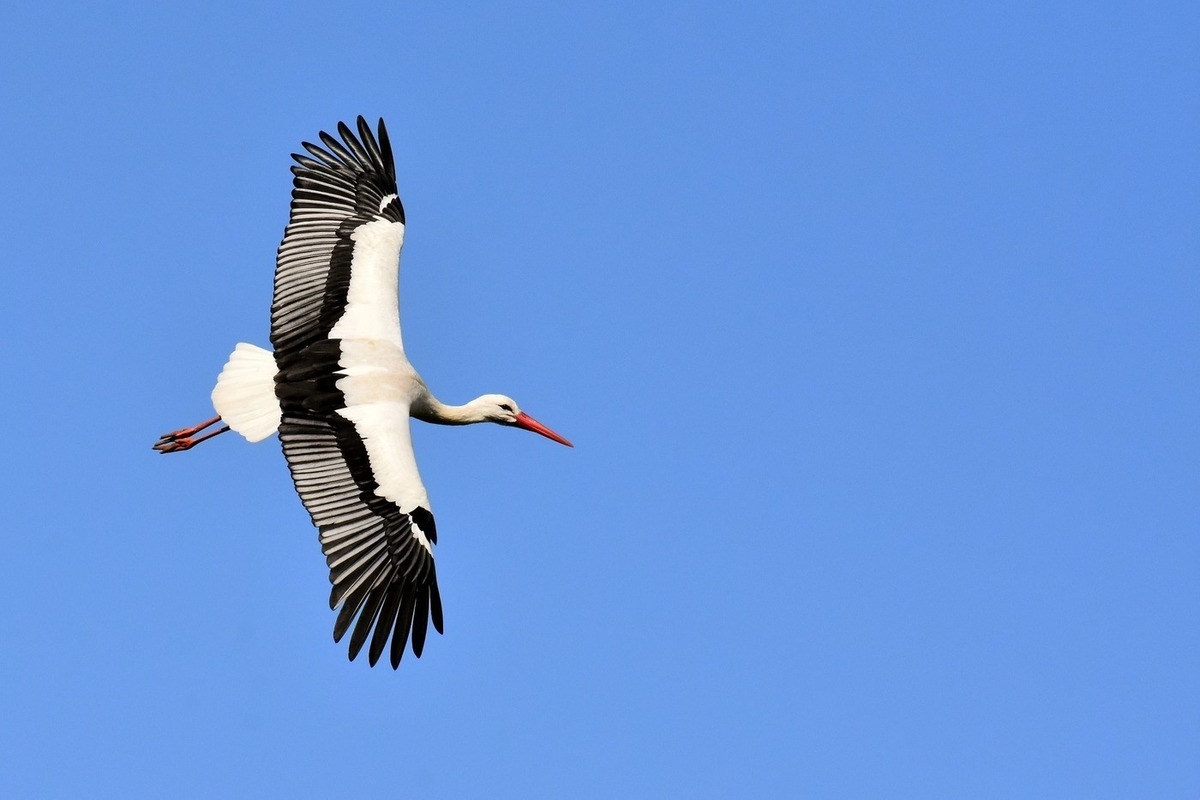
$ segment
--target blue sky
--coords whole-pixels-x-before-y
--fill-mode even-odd
[[[230,4],[49,4],[18,3],[0,30],[5,174],[0,219],[9,277],[3,296],[6,550],[0,678],[0,795],[13,796],[327,797],[335,793],[438,797],[1193,797],[1200,793],[1200,225],[1200,13],[1194,4],[569,4],[298,4],[284,12]],[[414,431],[437,521],[446,631],[397,672],[349,662],[332,640],[325,564],[274,440],[254,446],[226,436],[180,457],[150,452],[159,433],[207,417],[212,381],[235,341],[266,343],[273,260],[286,216],[290,154],[302,140],[360,113],[388,119],[409,223],[400,297],[409,355],[443,401],[502,391],[576,443],[574,451],[496,426]]]

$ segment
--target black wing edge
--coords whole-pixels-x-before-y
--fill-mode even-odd
[[[407,513],[375,494],[376,486],[364,447],[351,422],[332,413],[315,416],[290,407],[298,401],[286,392],[280,398],[285,411],[280,427],[280,439],[295,487],[319,532],[332,586],[329,601],[330,609],[340,609],[333,628],[333,640],[338,643],[353,624],[348,657],[353,662],[370,637],[369,662],[373,668],[391,638],[390,658],[393,669],[397,669],[410,638],[415,657],[422,655],[430,620],[439,634],[445,630],[434,556],[413,534],[414,524],[431,544],[437,543],[436,527],[432,513],[420,505]],[[310,401],[320,393],[316,388],[306,394]],[[330,512],[341,519],[329,520]]]
[[[300,166],[291,168],[297,180],[295,189],[303,188],[303,181],[311,177],[311,171],[375,175],[379,177],[377,188],[384,194],[398,194],[394,155],[384,119],[378,118],[377,137],[363,115],[356,117],[357,136],[345,122],[338,121],[336,129],[342,141],[322,129],[318,135],[321,145],[303,141],[302,146],[310,155],[293,153],[292,157]],[[385,210],[402,224],[406,224],[403,205],[398,197]],[[378,209],[363,209],[378,213]]]
[[[384,585],[362,590],[347,596],[337,618],[333,633],[334,642],[340,642],[357,613],[358,619],[351,635],[348,652],[349,660],[354,661],[361,651],[369,636],[368,661],[371,668],[376,665],[390,637],[390,663],[394,670],[398,668],[410,639],[412,652],[418,659],[422,655],[430,620],[438,634],[444,633],[442,604],[433,563],[430,558],[428,579],[424,584],[417,584],[397,575]]]

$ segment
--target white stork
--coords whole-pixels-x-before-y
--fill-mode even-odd
[[[433,554],[437,534],[429,500],[414,460],[408,418],[449,425],[492,422],[533,431],[570,447],[571,443],[529,416],[509,397],[489,393],[461,406],[447,406],[434,397],[406,357],[402,344],[398,306],[399,259],[405,231],[405,213],[398,195],[392,151],[384,122],[378,121],[378,140],[360,115],[356,135],[344,122],[337,125],[341,140],[323,131],[319,134],[324,146],[302,143],[310,155],[292,154],[296,161],[289,221],[277,254],[270,337],[274,352],[239,342],[222,371],[211,396],[218,417],[162,436],[153,448],[163,453],[180,452],[230,429],[254,443],[277,431],[296,488],[317,529],[330,572],[332,609],[341,608],[332,633],[339,642],[357,616],[348,648],[353,661],[370,636],[369,663],[375,665],[390,637],[390,664],[397,669],[410,635],[414,654],[421,657],[430,618],[439,634],[444,628]],[[196,435],[223,420],[226,425],[201,437]]]

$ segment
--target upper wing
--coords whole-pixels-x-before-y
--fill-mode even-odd
[[[271,341],[277,353],[293,351],[327,337],[387,339],[401,346],[397,297],[399,253],[403,243],[405,213],[398,197],[392,151],[384,123],[379,120],[377,141],[363,116],[357,119],[358,137],[344,122],[337,125],[342,141],[323,131],[319,134],[324,147],[305,142],[303,146],[311,156],[292,154],[298,165],[291,167],[294,175],[290,218],[278,251],[271,316]]]

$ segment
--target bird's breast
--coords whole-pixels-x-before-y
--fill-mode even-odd
[[[374,339],[343,339],[340,343],[341,354],[339,360],[341,378],[337,379],[337,387],[343,393],[347,407],[370,404],[393,403],[409,406],[422,390],[424,384],[409,362],[401,348],[392,342]]]

